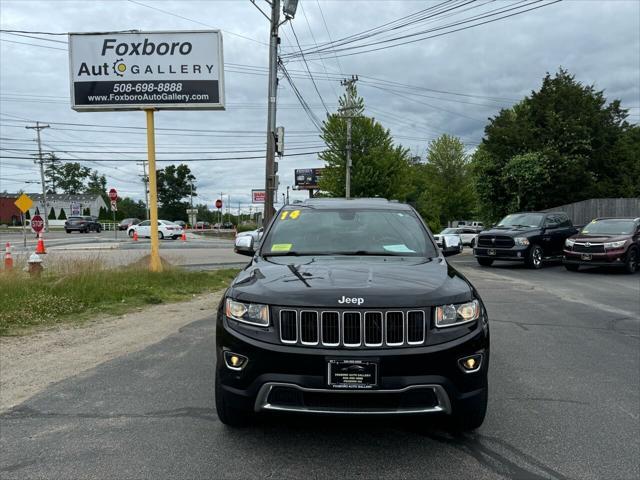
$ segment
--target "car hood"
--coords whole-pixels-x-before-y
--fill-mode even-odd
[[[569,238],[575,241],[582,243],[586,242],[595,243],[600,243],[627,240],[630,238],[630,235],[615,235],[593,234],[577,234]]]
[[[426,260],[407,257],[354,257],[306,256],[302,257],[255,257],[251,262],[236,278],[228,291],[228,295],[241,301],[283,306],[345,308],[353,307],[368,308],[409,308],[469,301],[477,294],[467,280],[441,257]],[[344,298],[363,298],[361,305],[338,302]]]
[[[540,231],[540,227],[522,227],[518,228],[514,227],[507,227],[505,228],[494,228],[480,232],[478,235],[481,236],[506,236],[515,237],[522,236]]]

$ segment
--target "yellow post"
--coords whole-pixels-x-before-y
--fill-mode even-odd
[[[151,250],[150,257],[150,270],[154,272],[158,272],[162,271],[162,266],[159,254],[158,223],[157,194],[155,151],[154,109],[146,109],[147,131],[147,141],[149,172],[149,201],[150,223]]]

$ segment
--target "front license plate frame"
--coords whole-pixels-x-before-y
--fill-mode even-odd
[[[373,389],[378,388],[378,362],[371,360],[349,359],[329,359],[327,362],[327,383],[329,387],[336,389]]]

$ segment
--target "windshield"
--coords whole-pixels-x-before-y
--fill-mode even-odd
[[[634,229],[634,220],[616,219],[609,219],[607,220],[594,220],[582,229],[581,233],[586,234],[622,235],[628,235],[633,233]]]
[[[460,229],[452,228],[446,228],[440,232],[440,235],[445,234],[457,234],[461,232],[461,230]]]
[[[498,223],[497,227],[509,227],[513,226],[518,227],[539,227],[541,224],[545,214],[533,213],[519,213],[517,214],[512,214],[505,217]]]
[[[321,210],[305,208],[283,210],[279,214],[275,223],[265,238],[261,251],[264,256],[287,255],[369,255],[436,257],[437,253],[424,228],[412,212],[405,210],[357,210],[353,209]]]

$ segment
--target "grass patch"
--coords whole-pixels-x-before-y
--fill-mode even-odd
[[[0,336],[19,334],[27,329],[63,323],[82,323],[97,313],[119,314],[143,306],[183,300],[196,294],[224,289],[237,273],[239,269],[229,269],[210,271],[189,271],[173,267],[167,268],[161,273],[153,273],[144,268],[132,267],[105,270],[100,262],[90,261],[52,268],[40,279],[32,279],[15,271],[11,274],[0,273]]]

